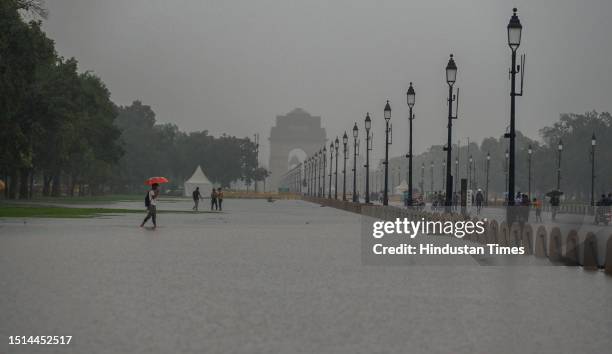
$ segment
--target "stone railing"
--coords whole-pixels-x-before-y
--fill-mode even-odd
[[[564,234],[559,227],[541,225],[536,228],[529,224],[514,223],[510,226],[504,221],[499,223],[495,220],[485,222],[486,232],[480,235],[471,235],[463,238],[476,243],[495,243],[501,246],[521,246],[525,248],[525,254],[548,259],[554,264],[562,264],[570,266],[581,266],[586,270],[596,270],[603,268],[607,274],[612,275],[612,234],[608,235],[596,234],[592,232],[580,233],[576,230],[571,229]],[[370,205],[345,201],[323,198],[303,197],[303,200],[383,220],[394,220],[398,218],[407,218],[411,220],[418,220],[422,218],[433,221],[454,221],[469,220],[470,218],[455,214],[447,214],[413,210],[392,206]],[[472,220],[477,221],[480,219],[473,218]]]

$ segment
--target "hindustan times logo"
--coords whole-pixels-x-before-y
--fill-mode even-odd
[[[414,239],[418,234],[429,235],[451,235],[457,238],[462,238],[467,235],[478,234],[483,234],[485,231],[485,225],[486,219],[482,221],[427,221],[423,218],[419,221],[398,218],[394,221],[377,221],[373,223],[373,228],[372,237],[379,239],[388,235],[404,235]]]

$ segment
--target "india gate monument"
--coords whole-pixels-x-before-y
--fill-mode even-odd
[[[303,109],[297,108],[284,115],[280,115],[276,117],[276,123],[271,129],[269,141],[270,141],[270,153],[269,168],[271,173],[270,178],[271,190],[277,190],[279,186],[279,181],[285,172],[299,163],[303,162],[306,156],[310,156],[323,147],[326,142],[326,131],[321,125],[321,116],[313,116]]]

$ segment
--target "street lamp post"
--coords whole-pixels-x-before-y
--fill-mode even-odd
[[[366,174],[365,179],[366,177],[365,186],[365,203],[368,204],[370,203],[369,178],[370,178],[369,173],[369,153],[372,149],[372,138],[370,135],[371,123],[371,119],[368,112],[365,119],[366,141],[366,162],[365,166]]]
[[[457,191],[457,185],[459,178],[459,159],[460,158],[456,157],[455,162],[455,175],[453,179],[454,179],[454,188],[455,194]]]
[[[329,186],[328,199],[331,199],[332,178],[333,166],[333,160],[334,142],[330,143],[330,160],[329,179]]]
[[[532,166],[532,154],[533,152],[532,147],[530,144],[528,147],[528,194],[530,201],[531,199],[531,184],[532,176],[531,178]]]
[[[557,179],[557,190],[560,191],[561,189],[561,157],[563,148],[563,144],[562,140],[559,140],[558,147],[558,160]]]
[[[334,197],[335,200],[339,199],[338,198],[338,164],[339,156],[338,152],[339,146],[339,141],[338,137],[336,137],[334,146],[335,148],[336,159],[335,168],[335,174],[334,172],[335,178]]]
[[[389,101],[387,100],[384,110],[385,128],[385,157],[384,166],[385,164],[384,183],[383,205],[388,205],[388,163],[389,145],[391,144],[390,139],[391,128],[389,123],[391,118],[391,109]]]
[[[356,121],[353,128],[354,147],[354,151],[353,176],[353,194],[352,199],[354,203],[358,202],[357,189],[357,167],[356,162],[357,164],[358,146],[358,127],[356,123]]]
[[[457,107],[454,112],[457,113],[459,92],[457,90],[457,98],[453,93],[453,87],[456,81],[457,73],[457,67],[451,53],[446,69],[446,80],[449,88],[448,101],[448,119],[447,144],[444,148],[447,154],[446,161],[452,161],[452,120],[457,118],[457,114],[453,115],[453,102],[457,100]],[[446,167],[446,193],[445,200],[446,212],[449,213],[452,202],[453,184],[451,170],[451,165],[449,162]]]
[[[442,190],[445,190],[445,180],[444,175],[445,177],[446,164],[446,160],[443,160],[442,163]]]
[[[434,190],[434,163],[435,162],[431,161],[430,166],[431,177],[430,186],[431,193],[433,196]]]
[[[307,158],[305,161],[305,167],[304,182],[306,185],[306,192],[309,197],[311,195],[310,182],[310,158]]]
[[[424,163],[422,163],[421,174],[421,179],[420,188],[422,196],[423,201],[425,201],[426,200],[425,195],[424,185],[424,181],[425,167]]]
[[[509,203],[510,203],[509,196],[509,192],[508,187],[509,187],[508,183],[509,177],[509,153],[508,149],[506,149],[505,154],[505,165],[504,169],[505,175],[506,197],[506,202]]]
[[[468,171],[468,175],[469,189],[471,190],[473,189],[473,185],[472,178],[473,180],[472,172],[472,168],[473,160],[472,155],[469,156]]]
[[[325,183],[326,175],[325,177],[326,169],[326,155],[327,151],[325,143],[322,149],[323,152],[322,159],[323,166],[321,176],[321,186],[322,184],[321,193],[321,197],[324,198],[325,196]]]
[[[490,160],[490,154],[491,153],[487,152],[486,163],[486,201],[485,205],[489,206],[488,205],[489,197],[489,178]]]
[[[594,207],[595,205],[594,193],[595,173],[595,158],[596,142],[596,138],[594,133],[593,132],[591,143],[591,206]]]
[[[407,93],[407,103],[409,107],[409,141],[408,164],[408,206],[412,206],[413,194],[412,196],[413,190],[413,119],[414,121],[413,109],[415,102],[415,91],[413,86],[411,81]]]
[[[315,175],[314,186],[316,196],[319,197],[320,195],[320,178],[319,178],[321,173],[320,162],[320,151],[315,153],[314,158],[315,156],[314,166],[315,164]]]
[[[517,9],[514,7],[512,16],[507,26],[508,44],[511,50],[511,67],[510,71],[511,79],[511,87],[510,128],[510,132],[505,134],[505,137],[510,139],[509,154],[509,167],[507,182],[507,190],[508,194],[507,199],[509,206],[514,205],[515,171],[515,139],[516,135],[515,130],[515,100],[516,96],[522,96],[523,92],[523,81],[525,57],[521,55],[521,65],[517,66],[516,62],[517,56],[517,50],[521,43],[522,26],[517,15]],[[521,72],[521,93],[516,93],[516,73]],[[511,211],[513,208],[509,207],[507,212],[507,217],[509,226],[514,222],[515,218]],[[523,67],[521,71],[521,66]]]
[[[347,151],[348,137],[346,131],[343,136],[343,155],[344,159],[343,170],[343,189],[342,200],[344,201],[348,200],[346,198],[346,165],[348,156],[347,155]]]

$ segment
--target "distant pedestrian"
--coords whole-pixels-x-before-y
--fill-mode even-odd
[[[529,197],[528,195],[523,193],[521,196],[522,197],[521,204],[521,215],[522,222],[523,224],[528,222],[529,221],[530,211],[530,202]]]
[[[214,210],[218,209],[217,196],[217,192],[215,188],[213,188],[210,195],[211,203],[211,211]]]
[[[147,194],[145,198],[145,205],[148,211],[147,215],[139,227],[144,227],[145,223],[150,219],[152,220],[154,230],[156,227],[156,209],[159,193],[158,188],[159,184],[155,183],[151,185],[151,190]]]
[[[224,197],[223,192],[221,188],[218,188],[217,195],[218,210],[220,211],[222,210],[222,206],[223,198]]]
[[[484,200],[484,196],[481,189],[478,189],[476,194],[475,198],[477,209],[477,213],[479,216],[483,205]]]
[[[538,222],[542,222],[542,202],[536,198],[533,198],[532,206],[533,204],[535,211],[535,217],[536,217],[535,221]]]
[[[556,216],[559,208],[560,203],[560,199],[558,194],[554,194],[550,199],[551,208],[552,220],[554,221],[556,220]]]
[[[192,196],[194,202],[194,206],[192,209],[196,211],[198,211],[198,207],[200,199],[202,199],[202,196],[200,192],[199,187],[195,187],[197,188],[193,191]]]

